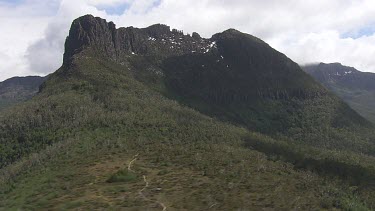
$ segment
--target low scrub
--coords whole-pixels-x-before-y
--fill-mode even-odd
[[[137,179],[137,175],[135,173],[131,172],[126,169],[121,169],[114,174],[110,176],[110,177],[107,181],[108,183],[123,182],[131,182]]]

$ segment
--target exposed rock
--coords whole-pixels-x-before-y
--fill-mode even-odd
[[[200,40],[201,38],[201,37],[197,32],[193,32],[192,34],[192,38],[196,40]]]
[[[116,56],[115,43],[116,45],[116,29],[115,24],[111,22],[109,23],[105,20],[100,18],[96,18],[91,15],[87,15],[77,19],[73,22],[68,36],[65,45],[64,64],[68,63],[72,56],[81,51],[86,47],[90,46],[101,52],[106,54],[110,58],[115,58]]]
[[[202,53],[207,52],[212,48],[210,39],[202,39],[199,35],[195,34],[194,38],[183,34],[183,32],[175,29],[171,31],[169,26],[161,24],[156,24],[146,28],[141,29],[132,27],[122,28],[116,29],[115,23],[109,22],[105,20],[91,15],[86,15],[73,21],[70,31],[65,44],[64,64],[68,64],[73,59],[74,55],[86,48],[90,48],[100,54],[118,62],[123,61],[126,56],[135,55],[159,55],[165,57],[173,55],[179,55],[198,52]]]
[[[160,39],[164,37],[169,35],[171,33],[170,31],[170,27],[166,25],[162,24],[157,24],[150,26],[144,29],[148,35],[149,34],[152,38],[153,37],[157,39]]]

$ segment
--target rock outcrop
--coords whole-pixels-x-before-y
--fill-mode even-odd
[[[140,55],[159,55],[163,57],[167,57],[173,55],[180,55],[190,53],[206,53],[210,48],[214,47],[211,40],[202,38],[196,33],[192,34],[195,36],[186,35],[181,31],[175,29],[171,30],[169,26],[161,24],[157,24],[141,29],[132,27],[120,28],[117,29],[113,22],[108,22],[104,19],[90,15],[86,15],[77,19],[73,22],[68,36],[65,45],[64,64],[69,64],[74,55],[86,48],[90,48],[96,52],[113,60],[119,62],[123,60],[126,56],[135,54]]]

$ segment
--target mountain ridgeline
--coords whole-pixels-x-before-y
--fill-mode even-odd
[[[136,79],[161,92],[166,96],[196,109],[203,113],[239,124],[254,130],[271,134],[283,134],[294,139],[305,138],[304,143],[332,148],[352,146],[351,140],[345,140],[347,136],[336,129],[368,126],[370,124],[339,99],[317,83],[294,62],[259,39],[232,29],[216,34],[209,39],[202,38],[195,32],[193,36],[185,35],[179,30],[170,30],[169,26],[157,24],[143,29],[130,27],[116,29],[115,25],[102,19],[86,16],[73,22],[69,35],[66,41],[64,59],[64,67],[70,67],[76,57],[83,56],[87,51],[119,64],[126,65],[133,74]],[[332,145],[324,137],[328,137],[335,139],[342,139],[340,146]],[[320,129],[319,135],[315,132]],[[369,151],[374,152],[372,147]],[[78,53],[87,50],[82,54]]]
[[[0,82],[0,110],[1,110],[12,105],[25,101],[29,99],[36,94],[39,90],[39,86],[45,81],[45,77],[34,76],[31,76],[27,77],[16,77],[8,79],[2,82]]]
[[[171,31],[169,26],[158,24],[142,29],[130,27],[117,29],[112,22],[107,23],[104,19],[87,16],[81,19],[74,21],[65,45],[64,64],[68,65],[78,53],[88,48],[99,55],[118,63],[129,62],[129,57],[133,55],[141,56],[149,59],[147,64],[161,71],[160,73],[166,76],[167,80],[176,77],[182,81],[190,76],[181,74],[194,68],[192,75],[202,80],[190,85],[193,89],[197,83],[203,83],[211,77],[217,77],[221,80],[215,84],[208,82],[204,88],[213,90],[209,93],[203,93],[202,97],[215,101],[225,103],[225,97],[228,101],[237,100],[242,101],[256,96],[261,97],[280,99],[299,98],[308,98],[327,94],[326,90],[316,83],[298,67],[298,65],[282,54],[273,49],[267,44],[255,37],[231,29],[215,35],[209,39],[201,38],[196,32],[192,36],[183,34],[182,31],[175,30]],[[213,93],[217,89],[221,93]],[[217,72],[210,72],[215,68]],[[211,95],[217,95],[216,99]],[[202,89],[201,85],[198,90]],[[216,81],[216,78],[211,81]]]
[[[303,69],[312,76],[319,82],[323,84],[326,88],[330,90],[339,96],[361,115],[373,122],[375,122],[375,74],[368,72],[362,72],[352,67],[345,66],[339,63],[334,63],[330,64],[320,63],[321,64],[303,66]]]
[[[207,210],[259,209],[266,208],[279,210],[302,209],[370,209],[374,207],[375,187],[375,147],[373,125],[359,115],[346,104],[307,74],[294,62],[258,38],[230,29],[206,39],[195,33],[189,35],[165,25],[159,24],[140,29],[132,27],[116,28],[115,24],[100,18],[87,15],[74,20],[66,40],[63,65],[42,84],[39,93],[32,99],[0,114],[0,184],[4,188],[0,192],[0,208],[21,209],[136,209]]]

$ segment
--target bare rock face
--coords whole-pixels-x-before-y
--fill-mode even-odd
[[[179,55],[198,52],[205,53],[208,48],[212,48],[212,41],[209,39],[203,39],[196,32],[192,38],[190,35],[184,35],[183,32],[175,29],[171,30],[170,27],[162,24],[156,24],[142,29],[131,27],[117,29],[114,23],[91,15],[87,15],[74,20],[65,44],[64,64],[69,64],[74,55],[86,48],[90,48],[100,54],[118,62],[123,60],[126,56],[135,54],[144,55],[153,55],[157,54],[166,57],[173,55]]]
[[[192,34],[192,38],[196,40],[202,39],[201,38],[201,37],[197,32],[193,32]]]
[[[99,18],[95,18],[91,15],[87,15],[75,20],[72,24],[70,31],[65,44],[64,63],[66,63],[71,59],[73,55],[80,52],[86,47],[90,46],[95,47],[95,49],[103,53],[107,54],[110,58],[114,58],[116,54],[114,46],[113,38],[116,32],[115,26],[112,22],[108,23],[103,19]]]

